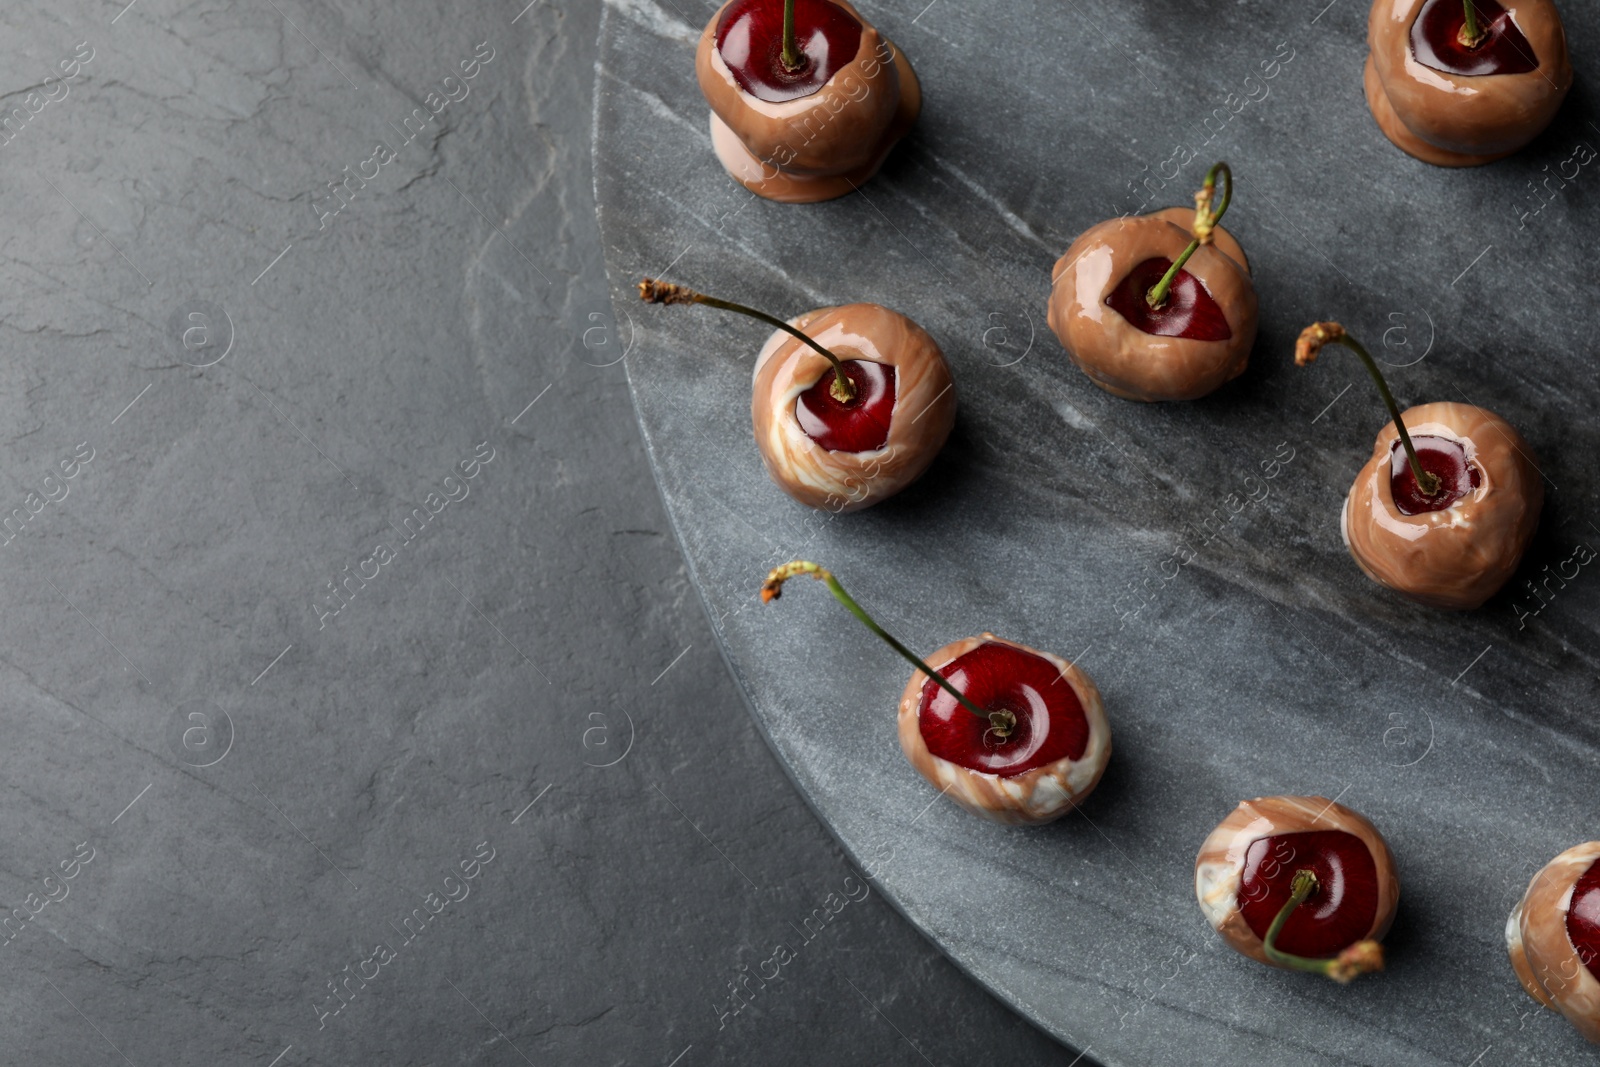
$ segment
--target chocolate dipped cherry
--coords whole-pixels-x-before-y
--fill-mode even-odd
[[[1565,850],[1537,873],[1508,918],[1505,934],[1511,963],[1524,989],[1541,1004],[1563,1014],[1589,1042],[1600,1043],[1600,861],[1600,842],[1591,841]]]
[[[1206,839],[1196,859],[1195,884],[1199,904],[1209,922],[1233,949],[1255,960],[1278,967],[1325,975],[1342,983],[1383,966],[1382,940],[1393,920],[1400,890],[1391,853],[1379,831],[1360,814],[1322,797],[1275,796],[1243,801]]]
[[[855,304],[811,310],[787,322],[743,305],[711,297],[674,284],[645,278],[639,285],[642,299],[656,304],[698,303],[744,314],[778,328],[759,353],[753,376],[752,417],[756,440],[768,473],[778,486],[802,504],[838,513],[859,510],[896,494],[921,476],[940,450],[954,425],[956,402],[950,370],[937,343],[910,318],[875,304]]]
[[[710,125],[714,151],[731,176],[753,192],[772,200],[795,203],[820,201],[844,195],[874,175],[895,143],[913,126],[921,107],[920,85],[908,61],[845,0],[728,0],[706,25],[697,47],[696,74],[711,109]]]
[[[1473,166],[1501,158],[1523,147],[1550,123],[1574,80],[1561,18],[1552,0],[1373,0],[1368,23],[1369,54],[1364,73],[1365,98],[1380,129],[1395,145],[1421,161],[1444,166]]]
[[[900,745],[911,765],[932,785],[972,813],[1003,824],[1042,824],[1061,817],[1089,795],[1100,779],[1111,754],[1110,730],[1097,687],[1083,671],[1057,656],[986,634],[949,643],[924,662],[882,628],[848,595],[832,574],[812,562],[796,561],[772,570],[761,590],[764,603],[777,598],[787,579],[804,574],[821,580],[847,609],[915,668],[900,700],[898,716]]]
[[[1429,606],[1466,611],[1479,606],[1511,579],[1535,531],[1543,501],[1543,484],[1526,442],[1510,424],[1493,413],[1469,404],[1446,402],[1424,404],[1400,411],[1372,356],[1337,323],[1323,322],[1305,328],[1296,347],[1298,365],[1313,363],[1324,344],[1337,343],[1357,353],[1377,385],[1392,420],[1378,435],[1372,456],[1353,482],[1341,514],[1341,534],[1358,566],[1373,580]]]
[[[1205,396],[1244,371],[1257,332],[1257,300],[1243,248],[1219,224],[1231,201],[1232,173],[1224,162],[1210,169],[1192,212],[1177,207],[1142,216],[1107,220],[1083,232],[1054,266],[1048,310],[1048,323],[1075,363],[1100,387],[1122,398],[1143,401],[1188,400]],[[1214,204],[1218,174],[1224,179],[1220,204]]]

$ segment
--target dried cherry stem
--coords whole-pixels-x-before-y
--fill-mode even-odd
[[[1441,483],[1437,476],[1423,469],[1396,402],[1384,378],[1372,357],[1363,346],[1348,335],[1344,327],[1336,322],[1317,322],[1305,328],[1297,341],[1295,360],[1297,365],[1304,366],[1314,362],[1324,346],[1329,343],[1337,343],[1351,350],[1361,359],[1377,387],[1392,419],[1405,450],[1419,489],[1424,496],[1433,496],[1441,490]]]
[[[766,313],[744,305],[708,296],[678,284],[647,278],[637,283],[641,299],[648,303],[665,304],[696,303],[739,313],[763,322],[787,333],[803,342],[828,359],[834,368],[834,380],[830,386],[830,394],[839,402],[848,403],[856,399],[856,389],[846,374],[842,362],[836,355],[790,324]]]
[[[1289,899],[1275,917],[1262,941],[1264,954],[1274,963],[1293,970],[1323,975],[1345,985],[1359,975],[1382,970],[1384,965],[1382,945],[1370,939],[1355,942],[1330,959],[1313,959],[1284,952],[1276,948],[1276,941],[1292,913],[1304,903],[1318,887],[1318,881],[1313,870],[1301,869],[1294,873]]]
[[[1207,173],[1202,189],[1195,194],[1196,214],[1192,228],[1193,240],[1160,280],[1146,295],[1147,304],[1153,309],[1158,309],[1165,305],[1172,285],[1185,264],[1202,245],[1211,243],[1213,230],[1222,218],[1231,202],[1232,184],[1231,170],[1227,162],[1218,162]],[[1226,181],[1220,205],[1214,212],[1212,206],[1219,173]]]
[[[1465,22],[1458,36],[1458,40],[1461,45],[1469,49],[1477,48],[1482,42],[1486,34],[1479,23],[1474,0],[1463,0],[1465,16]]]
[[[795,29],[795,0],[784,0],[781,60],[785,70],[792,73],[801,69],[805,64],[806,58],[800,51],[797,44]]]
[[[870,630],[927,677],[944,689],[972,714],[989,724],[989,729],[1005,740],[1016,727],[1016,716],[1010,711],[985,711],[979,708],[942,676],[876,623],[844,589],[831,572],[812,562],[796,560],[775,568],[770,572],[761,588],[762,602],[767,603],[780,598],[784,581],[799,575],[807,575],[825,583],[834,597]]]

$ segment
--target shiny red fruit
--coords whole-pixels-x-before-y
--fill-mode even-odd
[[[856,397],[845,403],[831,395],[836,373],[831,370],[797,397],[794,410],[801,429],[824,449],[843,452],[866,452],[883,448],[887,442],[896,399],[897,374],[894,366],[870,361],[851,360],[843,362],[846,376],[856,389]]]
[[[1160,308],[1151,308],[1146,296],[1172,266],[1172,260],[1157,257],[1143,261],[1107,296],[1106,303],[1137,328],[1152,335],[1184,338],[1201,341],[1222,341],[1233,337],[1223,310],[1200,280],[1186,270],[1180,270],[1170,287],[1167,300]]]
[[[783,0],[740,0],[728,6],[718,21],[715,36],[716,48],[741,88],[759,100],[777,103],[815,94],[840,68],[853,61],[859,49],[862,24],[843,8],[827,0],[797,0],[795,7],[795,37],[802,59],[800,67],[791,71],[782,62]]]
[[[1532,47],[1511,16],[1496,0],[1473,0],[1480,28],[1486,34],[1476,47],[1468,48],[1460,42],[1460,34],[1465,24],[1465,12],[1462,0],[1427,0],[1411,27],[1410,42],[1413,53],[1421,64],[1439,71],[1460,76],[1473,76],[1528,73],[1540,65]]]
[[[1575,884],[1572,894],[1566,922],[1568,936],[1584,965],[1596,978],[1600,978],[1600,861],[1591,865]]]
[[[1396,439],[1391,450],[1391,492],[1398,510],[1405,516],[1446,509],[1480,485],[1481,475],[1477,467],[1467,462],[1464,449],[1458,442],[1436,435],[1413,435],[1412,439],[1421,468],[1439,478],[1439,491],[1430,497],[1421,491],[1402,443]]]
[[[1284,833],[1257,839],[1247,849],[1239,893],[1240,912],[1251,930],[1262,940],[1291,895],[1293,878],[1297,870],[1308,869],[1315,873],[1319,887],[1291,915],[1274,945],[1283,952],[1314,959],[1329,959],[1352,944],[1368,936],[1377,912],[1378,894],[1376,863],[1366,845],[1354,834],[1336,830]]]
[[[1081,759],[1089,739],[1089,724],[1076,692],[1054,663],[1038,655],[1006,645],[987,642],[953,660],[939,673],[979,708],[989,711],[1010,711],[1017,724],[1006,739],[995,736],[987,719],[981,720],[930,678],[924,685],[919,710],[919,726],[925,744],[932,755],[974,771],[1010,778],[1063,758]]]

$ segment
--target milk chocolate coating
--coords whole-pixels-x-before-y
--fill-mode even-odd
[[[1443,402],[1414,406],[1401,414],[1411,435],[1435,435],[1455,440],[1465,448],[1467,462],[1478,469],[1481,483],[1448,509],[1406,516],[1394,506],[1391,483],[1391,449],[1399,435],[1390,421],[1378,435],[1372,456],[1350,488],[1341,517],[1341,531],[1355,561],[1370,578],[1424,604],[1463,611],[1478,607],[1510,579],[1534,533],[1543,501],[1543,484],[1525,440],[1507,422],[1487,410],[1466,404]]]
[[[785,332],[774,332],[761,351],[754,370],[752,413],[755,436],[770,477],[791,497],[814,508],[844,513],[867,507],[899,492],[924,472],[946,440],[955,422],[956,400],[950,370],[936,341],[910,318],[875,304],[853,304],[810,311],[789,321],[844,361],[861,360],[894,366],[896,395],[887,439],[883,448],[866,452],[827,451],[803,431],[795,414],[796,398],[833,369],[827,358]]]
[[[895,143],[912,127],[921,108],[920,84],[905,57],[845,0],[832,0],[863,23],[857,56],[836,71],[819,92],[785,102],[765,102],[741,90],[716,47],[715,36],[722,8],[707,23],[697,46],[696,71],[700,86],[711,108],[710,126],[714,149],[729,174],[751,191],[771,200],[795,203],[814,202],[843,196],[875,174]]]
[[[919,712],[923,687],[929,678],[920,670],[914,671],[902,694],[898,715],[899,739],[908,761],[928,782],[971,813],[1001,824],[1043,824],[1066,814],[1093,791],[1103,773],[1111,753],[1110,729],[1098,689],[1086,673],[1060,657],[985,633],[948,644],[923,660],[937,672],[965,653],[987,643],[1005,645],[1042,657],[1057,667],[1080,701],[1089,727],[1089,737],[1081,759],[1063,758],[1010,778],[975,771],[937,757],[928,750],[920,729]]]
[[[1444,166],[1471,166],[1498,159],[1523,147],[1551,122],[1573,80],[1561,18],[1552,0],[1502,0],[1502,4],[1527,40],[1540,64],[1535,70],[1518,74],[1464,76],[1451,74],[1424,65],[1415,57],[1410,44],[1411,29],[1425,0],[1375,0],[1369,12],[1368,40],[1370,50],[1363,78],[1367,102],[1381,130],[1397,147],[1426,162]]]
[[[1195,866],[1195,888],[1200,907],[1215,930],[1239,953],[1271,966],[1260,939],[1246,923],[1238,901],[1247,849],[1256,839],[1286,833],[1313,831],[1345,831],[1363,841],[1375,862],[1378,896],[1372,927],[1359,939],[1381,940],[1392,924],[1399,898],[1399,884],[1392,855],[1380,832],[1362,815],[1322,797],[1273,796],[1244,801],[1212,831],[1200,849]]]
[[[1236,238],[1217,226],[1212,244],[1200,247],[1183,268],[1198,279],[1222,308],[1233,336],[1222,342],[1150,335],[1137,328],[1106,303],[1107,296],[1141,261],[1157,257],[1175,261],[1191,241],[1192,209],[1172,208],[1143,216],[1108,220],[1084,231],[1054,266],[1047,322],[1076,364],[1099,386],[1117,396],[1138,401],[1190,400],[1205,396],[1244,371],[1257,331],[1257,301],[1246,258]]]
[[[1589,1042],[1600,1043],[1600,983],[1584,965],[1567,932],[1566,922],[1575,883],[1600,855],[1600,842],[1587,842],[1564,851],[1538,872],[1508,918],[1506,930],[1507,949],[1514,969],[1525,990],[1540,1003],[1563,1014]]]

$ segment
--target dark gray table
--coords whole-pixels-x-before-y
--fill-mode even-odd
[[[953,958],[1033,1021],[1106,1063],[1571,1064],[1587,1049],[1563,1021],[1526,1000],[1504,959],[1504,918],[1534,871],[1563,848],[1595,836],[1597,581],[1587,567],[1543,608],[1519,587],[1468,616],[1432,613],[1383,592],[1358,573],[1338,538],[1338,507],[1384,418],[1370,383],[1347,355],[1298,371],[1289,356],[1300,326],[1339,317],[1385,356],[1402,403],[1464,398],[1493,408],[1524,430],[1541,458],[1549,500],[1524,579],[1596,542],[1595,306],[1596,176],[1584,169],[1534,214],[1532,186],[1600,137],[1591,92],[1600,38],[1577,4],[1566,5],[1579,82],[1553,128],[1515,159],[1482,170],[1442,171],[1407,159],[1378,135],[1359,91],[1367,6],[1354,0],[1230,4],[883,0],[871,14],[915,63],[927,95],[921,124],[874,183],[839,201],[803,208],[765,203],[726,179],[712,155],[691,63],[694,38],[715,5],[639,0],[607,7],[597,137],[598,192],[614,296],[637,330],[629,377],[652,459],[695,581],[760,727],[807,798],[859,862],[879,867],[879,885]],[[871,512],[831,519],[796,506],[767,481],[749,432],[748,370],[766,331],[704,310],[640,308],[628,286],[669,268],[672,279],[781,312],[867,299],[910,313],[940,340],[955,370],[962,411],[951,443],[920,486]],[[1117,749],[1101,789],[1081,812],[1047,829],[1005,832],[940,803],[898,752],[893,711],[907,672],[813,585],[764,610],[754,596],[765,569],[794,555],[823,560],[900,637],[921,650],[985,629],[1078,659],[1102,687]],[[1185,203],[1215,158],[1231,161],[1239,184],[1227,223],[1251,255],[1264,311],[1252,370],[1203,403],[1141,407],[1099,392],[1069,363],[1042,321],[1051,263],[1088,224],[1139,207],[1149,177],[1156,207]],[[1272,971],[1233,955],[1207,927],[1192,896],[1192,859],[1206,833],[1242,797],[1285,792],[1334,796],[1375,820],[1397,854],[1404,888],[1387,974],[1345,988]],[[1183,538],[1202,548],[1170,581],[1160,569]],[[1198,154],[1183,174],[1159,187],[1180,144]],[[1264,483],[1271,492],[1236,515],[1225,501]]]
[[[730,981],[849,872],[843,857],[768,756],[721,664],[652,486],[624,385],[598,254],[588,151],[598,5],[567,2],[332,4],[293,0],[207,5],[119,2],[9,5],[4,15],[5,106],[17,107],[87,41],[78,75],[0,148],[5,191],[2,516],[22,508],[0,557],[4,770],[0,774],[0,902],[21,909],[82,842],[95,858],[0,949],[0,1063],[72,1067],[169,1065],[897,1063],[1070,1062],[1061,1049],[965,979],[875,895],[841,915],[772,993],[720,1031],[715,1011]],[[408,517],[416,534],[325,624],[327,585],[400,540]],[[430,123],[414,113],[483,41],[495,55]],[[381,139],[398,152],[332,219],[329,182],[358,171]],[[485,441],[495,457],[467,482],[456,467]],[[359,972],[338,1015],[329,983]],[[481,841],[494,861],[470,868]]]

